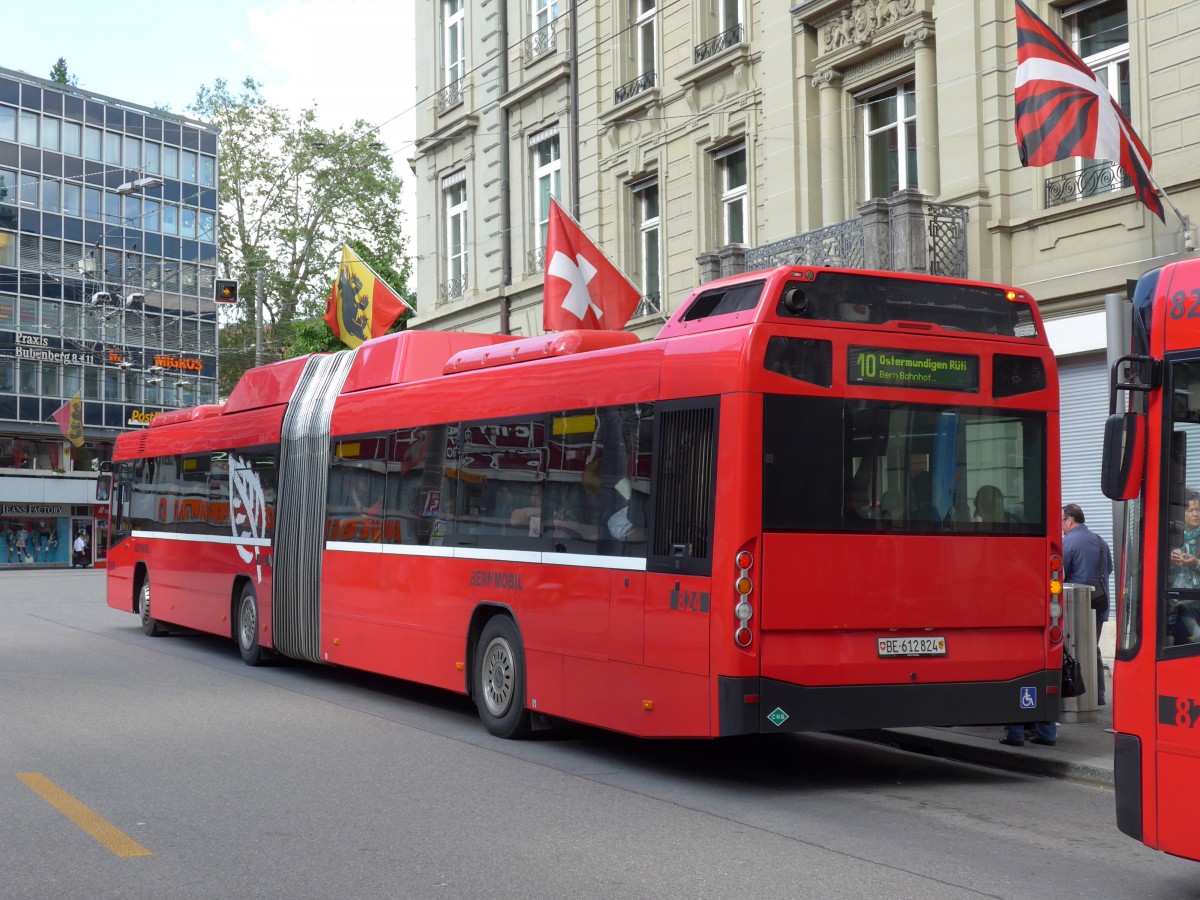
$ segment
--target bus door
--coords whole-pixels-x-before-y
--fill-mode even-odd
[[[1189,858],[1200,858],[1200,831],[1195,826],[1196,809],[1200,809],[1200,359],[1172,363],[1170,370],[1170,388],[1163,396],[1171,398],[1170,419],[1162,526],[1164,539],[1158,542],[1164,586],[1155,616],[1146,616],[1146,622],[1156,621],[1155,635],[1143,634],[1143,650],[1156,645],[1154,688],[1156,703],[1153,759],[1158,801],[1158,847],[1164,851]]]

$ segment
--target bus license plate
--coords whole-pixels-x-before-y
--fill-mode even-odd
[[[942,656],[946,655],[946,639],[940,635],[935,637],[909,637],[889,638],[881,637],[877,639],[878,647],[878,656],[883,657],[901,657]]]

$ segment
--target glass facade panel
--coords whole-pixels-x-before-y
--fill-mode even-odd
[[[205,156],[201,156],[200,160],[199,181],[201,185],[211,187],[215,185],[215,171],[216,161],[213,157]]]
[[[80,185],[71,183],[63,183],[62,210],[66,215],[78,216],[82,215],[82,189]]]
[[[111,132],[104,133],[104,161],[109,164],[114,165],[120,165],[121,161],[121,135]]]
[[[72,122],[64,122],[62,133],[62,151],[65,155],[76,156],[81,155],[82,126],[78,123]]]
[[[181,166],[181,180],[194,183],[198,180],[197,155],[194,151],[182,151]]]
[[[102,132],[98,129],[86,126],[84,136],[84,155],[86,159],[97,161],[102,160],[102,143],[103,137]]]
[[[126,135],[124,138],[124,164],[127,168],[138,169],[141,167],[141,140],[137,138]]]
[[[161,174],[161,148],[158,144],[147,141],[144,145],[144,151],[145,169],[147,173],[154,174]]]
[[[17,112],[14,108],[0,105],[0,140],[16,141],[16,128]]]
[[[57,152],[60,148],[60,120],[48,117],[43,117],[41,123],[41,146],[45,149]]]
[[[42,209],[48,212],[58,212],[60,207],[60,191],[61,183],[56,179],[45,178],[42,182]]]
[[[168,178],[179,178],[179,150],[166,145],[163,149],[163,175]]]
[[[19,137],[20,143],[31,146],[38,146],[39,118],[37,113],[29,111],[21,110],[19,120]]]

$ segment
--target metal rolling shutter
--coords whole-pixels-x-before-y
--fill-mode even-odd
[[[1106,540],[1112,548],[1112,503],[1100,490],[1100,468],[1104,425],[1108,412],[1108,374],[1105,354],[1101,352],[1059,359],[1062,486],[1062,503],[1078,503],[1085,513],[1087,526]],[[1109,597],[1116,598],[1110,578]]]

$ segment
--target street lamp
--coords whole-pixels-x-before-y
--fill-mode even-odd
[[[116,189],[116,193],[120,195],[127,195],[144,191],[145,190],[163,187],[164,183],[160,178],[152,176],[145,176],[130,182],[125,182],[119,185]]]

